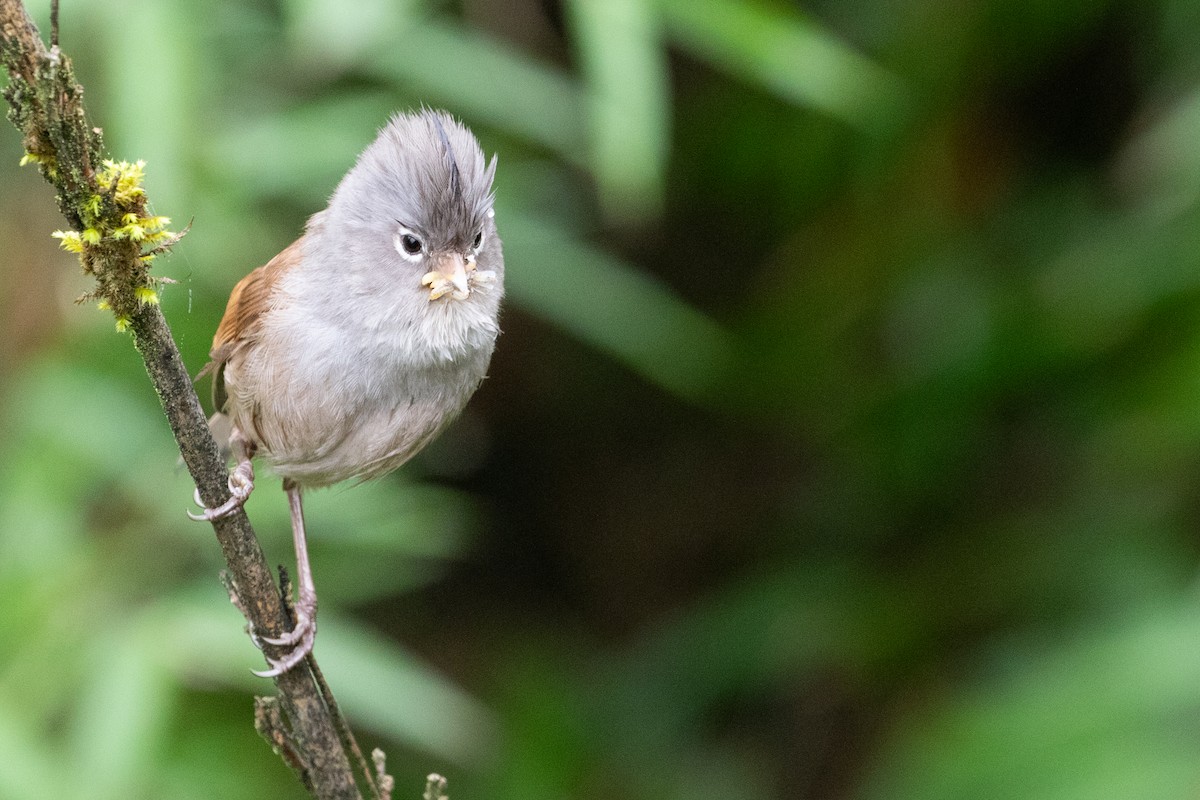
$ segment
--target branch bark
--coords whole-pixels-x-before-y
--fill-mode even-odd
[[[55,46],[47,49],[21,0],[0,0],[0,55],[10,78],[4,94],[9,104],[9,119],[21,130],[26,151],[55,189],[59,208],[73,228],[106,230],[96,219],[105,214],[117,214],[114,225],[121,226],[128,211],[115,202],[116,180],[108,187],[97,181],[98,165],[105,163],[101,130],[87,125],[80,86],[74,80],[70,62]],[[82,242],[79,253],[85,270],[97,278],[96,296],[130,329],[185,462],[207,507],[219,507],[229,496],[226,467],[209,429],[190,377],[153,294],[154,284],[141,243],[128,236]],[[285,731],[273,731],[287,740],[276,747],[316,798],[361,799],[347,755],[343,749],[334,720],[307,664],[275,678]],[[246,514],[242,511],[212,523],[245,616],[258,634],[278,638],[291,624],[270,570]]]

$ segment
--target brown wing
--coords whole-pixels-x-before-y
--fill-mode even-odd
[[[201,376],[209,372],[213,373],[213,395],[214,409],[219,412],[225,408],[224,365],[234,352],[254,335],[261,317],[270,307],[271,298],[281,276],[301,260],[303,235],[267,263],[248,274],[232,290],[224,315],[215,334],[210,354],[210,362],[201,370]]]

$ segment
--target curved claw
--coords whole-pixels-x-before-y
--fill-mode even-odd
[[[300,598],[294,609],[295,623],[293,628],[279,637],[257,637],[260,643],[291,648],[283,658],[266,658],[272,669],[264,671],[252,671],[260,677],[275,677],[295,667],[312,651],[316,633],[316,593],[310,594],[302,589]]]
[[[294,648],[283,657],[278,659],[265,657],[271,669],[261,671],[251,670],[257,677],[270,678],[278,676],[292,669],[305,659],[312,650],[315,640],[316,626],[314,621],[305,619],[299,622],[293,630],[283,637],[275,638],[262,637],[262,641],[276,645],[295,644]],[[297,634],[293,640],[287,641],[293,634]]]
[[[239,464],[229,476],[228,485],[231,496],[226,502],[215,508],[205,507],[197,488],[194,493],[194,501],[204,510],[198,514],[187,512],[189,518],[195,521],[212,521],[226,517],[242,507],[251,494],[254,488],[254,478],[252,466],[248,460]]]
[[[204,509],[201,513],[186,512],[190,519],[197,521],[212,521],[229,516],[242,506],[249,495],[249,491],[242,495],[231,492],[231,496],[225,503],[215,508],[204,507],[197,490],[194,498],[197,504]]]
[[[316,626],[315,619],[297,612],[298,618],[295,627],[278,638],[268,637],[259,637],[260,642],[276,646],[293,646],[307,638],[315,638]]]

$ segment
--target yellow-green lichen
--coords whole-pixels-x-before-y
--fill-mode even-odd
[[[99,286],[81,300],[98,300],[98,307],[114,312],[118,332],[128,330],[136,308],[159,303],[158,280],[147,274],[154,255],[166,251],[180,236],[167,229],[170,219],[147,210],[143,185],[145,161],[130,162],[106,160],[95,174],[95,193],[87,197],[78,213],[84,226],[82,231],[60,230],[52,233],[64,250],[77,254],[85,272],[98,275]],[[28,152],[22,163],[35,162],[46,165],[45,159]],[[102,262],[113,266],[100,275],[96,268]]]

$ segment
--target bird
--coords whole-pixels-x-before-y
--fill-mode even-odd
[[[286,649],[260,676],[273,677],[292,669],[312,651],[316,633],[317,596],[307,549],[301,492],[347,481],[368,481],[396,470],[432,441],[462,410],[486,375],[499,331],[499,314],[504,292],[504,259],[493,208],[496,155],[488,162],[473,132],[447,112],[424,107],[392,116],[338,184],[326,208],[311,216],[299,238],[234,286],[202,374],[211,374],[214,410],[209,427],[236,463],[229,476],[230,499],[218,507],[205,509],[191,518],[210,521],[233,514],[254,491],[253,459],[260,456],[281,479],[289,504],[297,569],[294,629],[280,637],[261,640]]]

